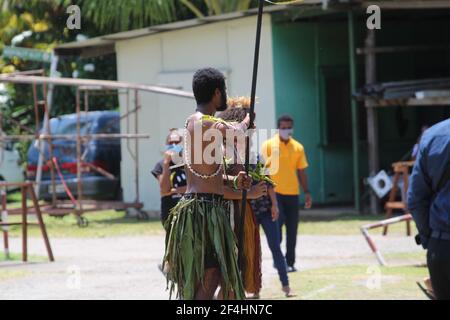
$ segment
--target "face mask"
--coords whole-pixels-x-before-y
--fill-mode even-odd
[[[280,129],[279,132],[280,137],[284,140],[288,140],[289,138],[293,136],[293,129]]]
[[[165,151],[170,151],[177,154],[181,152],[182,152],[183,148],[181,145],[173,144],[169,145],[166,145],[165,149],[167,150]]]

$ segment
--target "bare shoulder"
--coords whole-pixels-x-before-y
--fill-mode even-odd
[[[194,128],[194,125],[200,121],[201,121],[201,117],[196,113],[194,113],[187,118],[185,123],[185,127],[190,131]]]

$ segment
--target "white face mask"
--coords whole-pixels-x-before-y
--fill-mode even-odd
[[[279,130],[279,134],[281,138],[281,139],[286,140],[287,140],[291,137],[293,136],[293,129],[281,129]]]

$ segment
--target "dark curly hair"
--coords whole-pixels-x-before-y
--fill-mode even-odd
[[[287,115],[283,115],[279,117],[277,121],[277,127],[280,128],[281,121],[282,122],[290,122],[293,126],[294,124],[294,120],[291,116]]]
[[[202,104],[207,103],[211,101],[215,91],[218,88],[223,94],[226,88],[225,81],[225,77],[222,72],[216,69],[212,68],[204,68],[196,71],[193,77],[193,81],[192,85],[193,91],[197,104]]]
[[[236,107],[232,108],[228,108],[226,111],[220,112],[219,117],[224,120],[232,122],[242,122],[245,118],[248,112],[249,112],[248,108]]]

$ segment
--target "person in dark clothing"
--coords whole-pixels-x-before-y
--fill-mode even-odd
[[[177,162],[181,162],[178,159],[182,151],[181,143],[182,139],[176,130],[172,129],[169,134],[166,141],[166,150],[164,155],[164,159],[157,163],[152,171],[153,176],[158,180],[160,186],[161,200],[161,222],[164,224],[168,217],[170,211],[178,202],[180,200],[186,189],[186,176],[183,164]]]
[[[289,281],[287,271],[287,266],[286,261],[281,249],[280,240],[281,236],[278,218],[279,218],[279,213],[276,201],[276,196],[272,186],[268,185],[268,194],[255,200],[251,200],[251,204],[256,217],[257,222],[263,229],[266,236],[267,242],[273,258],[275,268],[277,269],[280,281],[282,285],[282,290],[288,298],[294,296],[289,285]]]
[[[450,118],[437,124],[425,131],[421,139],[416,162],[410,180],[410,184],[408,192],[408,207],[415,221],[419,233],[417,240],[427,251],[427,262],[434,293],[437,299],[450,299],[450,173]]]

